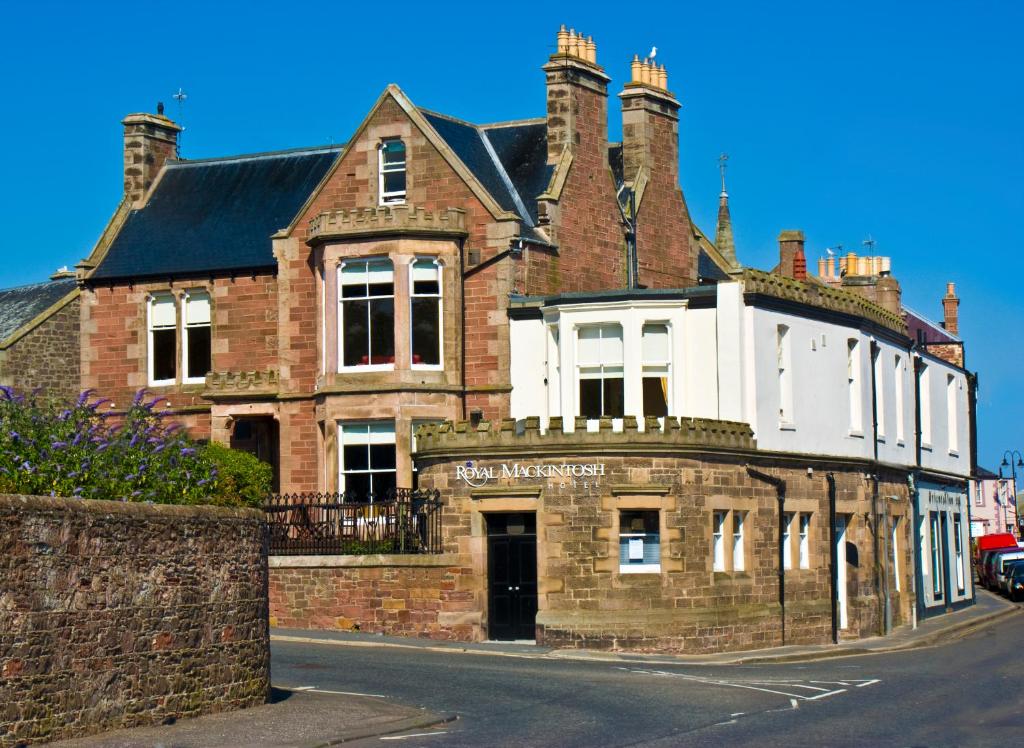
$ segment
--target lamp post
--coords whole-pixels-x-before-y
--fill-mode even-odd
[[[1011,494],[1011,499],[1014,503],[1015,514],[1016,516],[1016,467],[1024,468],[1024,458],[1018,450],[1005,450],[999,470],[999,478],[1003,479],[1003,467],[1009,467],[1011,472],[1012,485]],[[1003,526],[1005,529],[1006,523],[1006,508],[1004,504],[1003,509]],[[1016,463],[1013,462],[1016,457]]]

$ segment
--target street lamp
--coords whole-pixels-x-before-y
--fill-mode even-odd
[[[999,477],[1003,480],[1003,467],[1010,467],[1012,482],[1012,500],[1014,503],[1015,515],[1016,513],[1016,467],[1024,468],[1024,458],[1018,450],[1005,450],[999,470]],[[1006,523],[1006,508],[1004,504],[1003,509],[1003,526],[1005,529]],[[1013,462],[1016,457],[1016,463]]]

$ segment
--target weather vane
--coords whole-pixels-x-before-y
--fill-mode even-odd
[[[176,157],[180,159],[181,151],[181,137],[185,129],[183,122],[183,114],[184,104],[188,96],[180,86],[178,90],[172,97],[178,102],[178,125],[182,128],[177,141],[176,150]]]

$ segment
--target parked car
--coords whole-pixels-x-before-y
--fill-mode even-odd
[[[999,591],[1002,589],[1006,568],[1011,562],[1024,559],[1024,551],[1018,550],[1017,551],[1003,552],[995,554],[993,558],[990,575],[990,588]]]
[[[1015,568],[1024,563],[1024,558],[1007,560],[1004,564],[1001,573],[997,568],[996,575],[997,586],[999,591],[1008,594],[1009,592],[1009,580],[1012,573]]]
[[[1007,583],[1008,595],[1010,599],[1016,601],[1024,598],[1024,563],[1018,563],[1013,565]]]
[[[993,569],[997,556],[1002,553],[1013,552],[1014,549],[1002,548],[986,550],[981,555],[977,571],[979,584],[983,587],[987,588],[991,588],[993,584]]]

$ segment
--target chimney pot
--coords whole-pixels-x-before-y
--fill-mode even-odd
[[[944,321],[943,322],[943,328],[953,335],[959,335],[958,326],[958,312],[959,298],[955,295],[955,283],[949,282],[946,287],[946,295],[942,300]]]
[[[804,254],[804,245],[805,237],[803,232],[799,230],[785,230],[780,233],[778,238],[780,251],[779,273],[784,276],[792,278],[798,278],[797,273],[801,273],[799,279],[806,279],[806,260]]]

